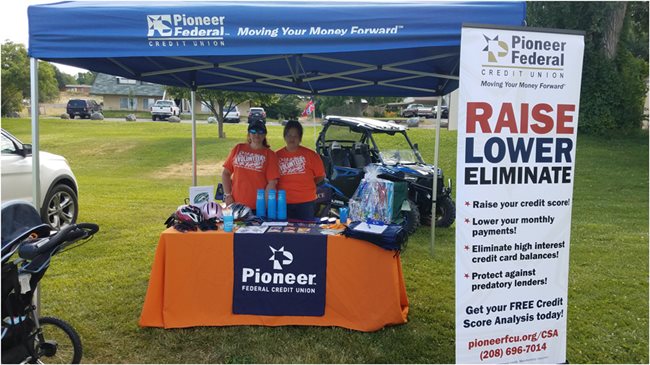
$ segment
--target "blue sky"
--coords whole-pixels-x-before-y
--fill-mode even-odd
[[[58,2],[55,0],[12,0],[8,1],[4,1],[2,5],[2,22],[0,22],[0,38],[3,44],[7,40],[17,43],[22,43],[28,46],[28,30],[27,9],[29,5],[45,3],[51,3]],[[75,76],[79,72],[85,72],[86,70],[64,65],[55,64],[61,71]]]

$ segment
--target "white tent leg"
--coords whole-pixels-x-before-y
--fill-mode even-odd
[[[32,191],[33,203],[38,210],[40,206],[40,176],[39,131],[38,116],[39,118],[39,105],[38,101],[39,97],[38,86],[38,60],[34,58],[30,58],[30,75],[31,107],[32,139],[32,158],[33,162],[32,167],[32,179],[33,187]]]
[[[32,194],[33,204],[40,213],[40,203],[41,199],[40,186],[40,166],[39,125],[38,121],[39,115],[38,60],[34,58],[30,58],[30,82],[31,114],[32,136]],[[40,316],[40,282],[34,292],[33,302],[36,307],[35,314],[38,319]]]
[[[191,90],[191,107],[192,133],[192,174],[193,178],[192,182],[192,186],[197,186],[197,172],[196,149],[196,122],[194,106],[195,106],[195,90]]]
[[[433,184],[432,189],[432,206],[431,233],[431,242],[430,253],[432,256],[434,252],[435,236],[436,213],[437,195],[437,180],[438,175],[437,171],[438,167],[439,151],[440,128],[442,109],[441,103],[442,99],[439,95],[437,98],[436,127],[436,134],[434,152],[434,165],[436,169],[434,172]]]

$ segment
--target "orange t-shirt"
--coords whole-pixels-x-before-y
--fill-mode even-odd
[[[317,153],[300,145],[297,151],[289,152],[285,147],[275,152],[279,162],[280,176],[278,184],[278,189],[286,190],[286,199],[288,204],[295,204],[309,202],[316,199],[316,185],[314,182],[314,177],[325,177],[324,167],[321,159]]]
[[[270,148],[266,148],[259,150],[255,150],[250,147],[248,143],[242,143],[235,146],[230,153],[223,166],[232,173],[232,193],[234,201],[244,204],[255,210],[256,202],[256,194],[258,189],[265,189],[269,181],[279,178],[278,164],[276,155]]]

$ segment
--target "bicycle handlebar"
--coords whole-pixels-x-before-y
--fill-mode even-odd
[[[33,242],[25,242],[18,248],[18,253],[21,258],[28,260],[32,260],[42,254],[55,251],[61,246],[67,243],[70,244],[80,239],[86,239],[98,232],[99,226],[93,223],[80,223],[67,226],[53,236],[48,238],[41,239]]]

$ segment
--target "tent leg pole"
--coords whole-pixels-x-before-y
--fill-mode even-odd
[[[434,152],[434,165],[436,169],[434,172],[432,191],[431,230],[431,238],[430,253],[432,257],[434,253],[435,238],[436,218],[437,192],[438,170],[439,149],[440,131],[441,116],[442,110],[441,103],[442,99],[440,95],[437,98],[437,102],[436,125],[436,132]]]
[[[191,109],[192,131],[192,178],[193,176],[192,182],[192,186],[197,186],[197,172],[196,149],[196,120],[194,107],[195,105],[195,90],[191,90]]]
[[[32,194],[33,204],[40,213],[41,190],[40,185],[40,168],[39,121],[39,100],[38,59],[34,58],[30,58],[30,89],[32,140]],[[34,293],[33,302],[36,307],[35,314],[39,319],[41,306],[40,299],[40,282]]]
[[[313,125],[314,139],[314,143],[316,143],[317,137],[316,129],[316,125],[315,114],[316,114],[315,107],[315,101],[314,103],[314,111],[310,114],[312,114],[311,117]],[[311,100],[314,101],[314,98],[312,94]]]

